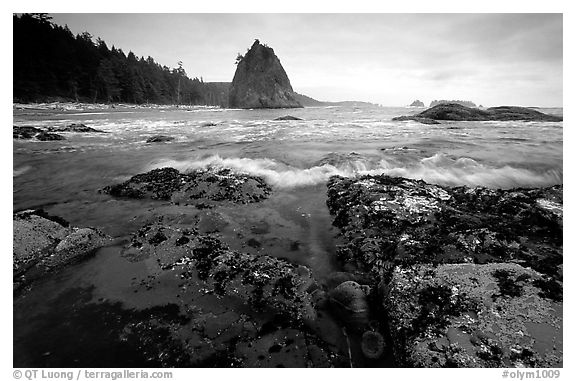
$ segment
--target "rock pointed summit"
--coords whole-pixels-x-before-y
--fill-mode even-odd
[[[294,108],[303,106],[297,100],[287,75],[273,49],[261,43],[256,39],[252,46],[244,57],[238,56],[237,67],[230,90],[229,97],[229,106],[233,108]]]

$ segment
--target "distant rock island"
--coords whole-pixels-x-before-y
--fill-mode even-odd
[[[425,105],[422,101],[418,100],[415,100],[415,101],[411,103],[409,107],[425,107]]]
[[[413,120],[421,122],[442,120],[453,121],[510,121],[514,120],[531,121],[547,121],[554,122],[563,120],[562,117],[546,114],[540,112],[530,108],[511,106],[506,106],[492,107],[485,110],[469,107],[454,103],[440,104],[414,115],[397,117],[392,119],[396,121],[409,120]]]
[[[239,55],[237,59],[237,68],[229,91],[229,106],[233,108],[296,108],[303,107],[296,97],[287,75],[273,49],[256,40],[244,56]]]
[[[475,103],[470,101],[460,100],[434,100],[430,103],[429,107],[433,107],[442,104],[457,104],[468,107],[477,107]]]

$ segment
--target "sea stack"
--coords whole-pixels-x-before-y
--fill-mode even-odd
[[[229,99],[229,106],[233,108],[298,108],[303,107],[297,100],[287,75],[273,49],[256,40],[246,54],[238,57],[237,67],[230,90]]]
[[[415,101],[411,103],[409,107],[425,107],[425,105],[422,101],[418,100],[415,100]]]

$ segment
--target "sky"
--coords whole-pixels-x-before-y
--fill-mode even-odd
[[[289,13],[277,14],[248,13],[234,14],[215,13],[211,14],[93,14],[52,14],[54,23],[68,26],[74,34],[86,31],[127,53],[131,51],[138,56],[151,56],[160,64],[175,68],[180,60],[189,77],[201,77],[208,82],[230,82],[234,75],[236,54],[246,52],[256,38],[273,48],[288,75],[294,91],[325,101],[358,100],[390,106],[404,106],[419,98],[427,105],[434,99],[454,99],[469,100],[485,106],[510,105],[551,107],[563,105],[563,14],[484,14],[400,14],[396,13],[300,14]]]

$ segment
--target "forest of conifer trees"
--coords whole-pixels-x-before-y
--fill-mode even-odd
[[[214,105],[226,107],[228,103],[228,83],[209,83],[197,78],[189,78],[179,62],[177,68],[170,68],[156,63],[153,58],[136,57],[131,51],[127,54],[113,46],[110,49],[102,39],[95,39],[87,32],[74,36],[67,26],[62,27],[51,22],[51,17],[46,14],[23,14],[13,16],[14,47],[13,52],[13,98],[15,102],[63,101],[150,104]]]

